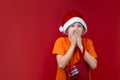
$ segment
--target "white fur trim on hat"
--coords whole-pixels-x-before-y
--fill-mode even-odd
[[[70,19],[62,26],[64,27],[60,26],[59,29],[59,31],[65,33],[66,29],[72,24],[75,22],[79,22],[84,26],[85,30],[83,34],[85,34],[87,31],[87,26],[85,22],[82,18],[78,17],[74,17]]]
[[[60,32],[64,32],[64,28],[61,26],[60,25],[59,30]]]

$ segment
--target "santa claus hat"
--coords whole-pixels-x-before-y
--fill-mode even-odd
[[[59,31],[65,33],[66,33],[66,29],[72,24],[75,22],[80,22],[83,26],[85,30],[84,30],[83,34],[85,34],[87,31],[87,26],[85,22],[79,12],[72,10],[74,11],[72,11],[65,15],[65,17],[63,19],[62,24],[59,28]]]

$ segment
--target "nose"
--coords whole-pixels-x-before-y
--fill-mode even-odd
[[[78,26],[75,26],[74,29],[76,32],[78,30]]]

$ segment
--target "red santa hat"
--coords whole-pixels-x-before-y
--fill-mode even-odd
[[[65,33],[66,33],[67,28],[72,24],[75,22],[79,22],[83,25],[84,29],[83,35],[84,34],[87,32],[87,26],[85,22],[79,12],[75,11],[72,11],[67,14],[66,15],[63,19],[62,24],[59,28],[59,31]]]

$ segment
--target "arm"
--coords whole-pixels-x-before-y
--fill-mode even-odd
[[[96,58],[91,55],[90,54],[86,49],[85,51],[84,58],[85,60],[92,69],[95,69],[97,66],[97,62]],[[78,46],[82,53],[83,49],[83,46],[79,44]]]
[[[91,56],[89,52],[86,50],[85,49],[85,53],[84,58],[85,60],[92,69],[96,69],[97,67],[97,61],[95,57]]]
[[[56,55],[56,57],[58,65],[58,67],[62,68],[63,70],[65,68],[67,64],[70,60],[73,54],[74,50],[76,46],[77,41],[76,38],[75,33],[70,33],[72,34],[68,34],[68,35],[71,45],[67,52],[66,51],[65,55],[58,55],[60,54]]]
[[[60,68],[64,69],[66,65],[69,61],[71,58],[74,51],[75,46],[71,46],[68,51],[67,51],[65,55],[56,55],[58,66]]]
[[[85,52],[84,58],[85,60],[92,69],[95,69],[97,66],[97,62],[96,58],[91,55],[86,49]],[[83,48],[82,41],[81,39],[83,38],[79,37],[79,33],[77,36],[77,45],[79,48],[81,52],[83,52]],[[91,44],[92,46],[92,43]]]

